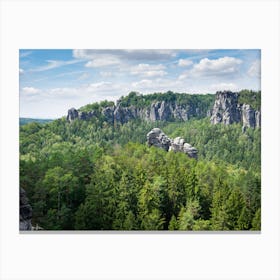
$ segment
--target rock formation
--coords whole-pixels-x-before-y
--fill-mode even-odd
[[[68,110],[67,119],[67,121],[71,122],[72,121],[75,119],[77,119],[79,116],[79,112],[74,108],[72,108]]]
[[[32,209],[30,205],[25,191],[21,188],[20,189],[20,210],[19,229],[22,230],[32,230],[31,217],[32,219]]]
[[[189,143],[185,142],[184,138],[178,137],[177,137],[173,140],[171,140],[171,144],[169,148],[169,151],[180,152],[182,152],[188,155],[189,157],[197,159],[197,153],[198,153],[197,149],[190,145]]]
[[[169,150],[171,143],[171,139],[166,136],[159,128],[153,128],[147,135],[147,144],[150,146],[148,147],[153,146],[161,148],[167,151],[169,151]]]
[[[186,143],[184,139],[180,137],[176,137],[175,139],[172,139],[167,136],[158,128],[153,128],[147,135],[147,144],[150,146],[148,147],[153,146],[161,148],[167,151],[182,152],[186,154],[191,158],[193,158],[197,159],[197,149],[192,146],[188,143]]]
[[[228,125],[234,123],[241,123],[243,127],[243,132],[247,127],[256,128],[260,127],[261,121],[261,115],[260,111],[255,110],[248,104],[238,104],[238,93],[234,93],[230,91],[225,91],[223,92],[217,92],[215,102],[211,114],[210,120],[212,124],[216,124],[221,123]]]
[[[71,122],[76,119],[88,120],[94,117],[98,118],[101,117],[110,124],[119,123],[123,124],[134,119],[139,119],[152,122],[159,121],[187,121],[193,117],[199,118],[210,117],[211,124],[217,124],[221,123],[227,125],[235,123],[241,123],[244,131],[247,127],[258,128],[261,126],[261,112],[253,109],[250,104],[240,104],[238,100],[240,94],[229,91],[225,91],[221,92],[216,92],[215,101],[211,110],[209,107],[212,103],[210,102],[208,107],[194,102],[189,102],[182,104],[177,103],[177,101],[155,101],[144,107],[132,106],[134,105],[124,106],[121,100],[118,100],[115,105],[87,112],[79,111],[74,108],[68,109],[67,120]]]
[[[156,101],[147,107],[141,108],[134,106],[127,106],[129,107],[122,106],[121,102],[117,102],[117,105],[103,108],[101,112],[107,122],[112,123],[117,122],[123,124],[133,119],[141,119],[147,121],[171,121],[175,120],[180,121],[186,121],[192,117],[206,117],[208,112],[203,112],[198,108],[193,105],[182,105],[175,103],[163,101]],[[67,121],[71,122],[75,119],[87,120],[93,117],[97,117],[98,113],[93,111],[87,112],[80,112],[74,108],[68,109]]]

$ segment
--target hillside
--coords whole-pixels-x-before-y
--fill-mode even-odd
[[[26,118],[19,118],[19,122],[20,126],[23,125],[34,122],[42,124],[47,123],[53,121],[53,119],[42,119]]]
[[[168,93],[145,95],[134,93],[122,98],[116,103],[107,101],[87,105],[79,109],[70,109],[67,116],[46,124],[30,123],[20,127],[20,186],[26,191],[33,209],[32,223],[49,230],[75,229],[86,230],[260,230],[261,146],[260,112],[254,102],[259,93],[250,94],[244,98],[242,93],[221,92],[214,95],[193,95]],[[191,158],[183,153],[170,151],[147,145],[147,134],[155,127],[159,128],[172,140],[181,137],[198,151],[197,159]]]

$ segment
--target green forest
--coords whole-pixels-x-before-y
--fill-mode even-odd
[[[248,128],[242,133],[242,125],[238,123],[230,125],[211,125],[209,117],[191,119],[185,122],[173,121],[174,122],[133,120],[123,124],[106,122],[102,117],[92,118],[86,121],[78,119],[68,122],[65,117],[44,123],[32,122],[20,126],[20,185],[26,192],[33,210],[32,224],[41,226],[44,230],[175,230],[190,231],[213,230],[261,230],[261,129]],[[179,136],[198,149],[198,160],[190,158],[183,153],[167,152],[160,148],[150,147],[146,144],[146,135],[153,127],[158,127],[168,136],[174,138]],[[158,98],[157,94],[144,96],[133,93],[121,99],[124,106],[146,106]],[[164,99],[181,98],[180,103],[189,102],[198,102],[206,110],[214,101],[213,96],[207,95],[200,99],[194,95],[184,97],[169,93],[159,96]],[[243,103],[253,99],[255,109],[260,107],[260,98],[253,92],[245,91],[239,96]],[[113,105],[111,101],[106,101],[85,106],[80,111]]]

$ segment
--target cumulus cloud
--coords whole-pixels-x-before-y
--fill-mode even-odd
[[[167,68],[163,65],[161,64],[156,65],[144,64],[138,64],[138,65],[131,67],[131,69],[130,73],[133,75],[137,75],[145,77],[149,77],[162,76],[166,75],[168,73],[165,71],[163,71]]]
[[[186,72],[182,73],[181,75],[179,75],[178,79],[180,80],[184,80],[190,77],[190,76],[188,72]]]
[[[134,90],[138,90],[143,92],[146,93],[150,93],[155,91],[158,92],[165,92],[169,90],[176,91],[176,90],[181,91],[183,89],[181,81],[174,79],[168,79],[159,78],[155,79],[144,79],[132,83],[131,86]]]
[[[178,64],[178,66],[182,67],[186,67],[192,65],[193,63],[191,60],[187,59],[179,59]]]
[[[60,87],[45,89],[40,89],[32,87],[25,87],[21,89],[22,97],[24,99],[34,99],[34,97],[38,98],[41,100],[60,100],[79,99],[83,99],[87,98],[91,103],[90,98],[95,98],[92,100],[103,100],[105,96],[111,96],[115,100],[114,96],[119,96],[123,94],[122,89],[126,88],[122,85],[124,84],[101,81],[96,83],[85,84],[78,87]]]
[[[260,60],[257,60],[253,62],[250,67],[248,71],[249,76],[254,77],[260,78],[261,76],[261,64]]]
[[[19,70],[19,74],[23,74],[24,72],[24,71],[21,67]]]
[[[232,57],[225,56],[217,59],[212,59],[204,58],[199,61],[199,63],[195,64],[191,72],[193,75],[202,76],[224,75],[236,73],[238,71],[239,67],[243,60]]]

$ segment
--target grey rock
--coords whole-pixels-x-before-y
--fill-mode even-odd
[[[130,120],[137,118],[137,110],[134,106],[128,107],[123,107],[119,105],[118,105],[115,110],[114,113],[114,121],[119,122],[122,124],[123,124],[129,121]]]
[[[149,147],[152,146],[158,147],[163,149],[167,151],[169,150],[169,147],[171,142],[170,138],[165,135],[159,128],[153,128],[147,135],[147,143]]]
[[[261,115],[260,111],[255,111],[255,120],[256,122],[255,126],[256,128],[260,128],[261,126]]]
[[[71,122],[79,117],[79,112],[74,108],[72,108],[68,110],[67,119],[67,121]]]
[[[259,111],[255,111],[249,104],[238,104],[238,93],[227,91],[222,92],[217,92],[215,102],[211,114],[210,120],[212,124],[216,124],[221,123],[228,125],[234,123],[241,123],[243,132],[249,127],[251,128],[260,127],[261,123],[261,114]]]
[[[107,107],[102,110],[102,113],[105,117],[106,121],[112,124],[113,122],[114,124],[114,116],[115,106],[110,106],[112,107]]]
[[[177,137],[173,140],[171,140],[171,144],[169,148],[169,151],[180,152],[182,152],[188,155],[189,157],[197,159],[197,155],[198,153],[197,149],[190,145],[189,143],[185,142],[184,138],[178,137]]]
[[[153,128],[147,135],[147,144],[150,146],[148,147],[153,146],[164,149],[164,150],[169,151],[180,152],[184,153],[190,157],[193,158],[197,159],[197,155],[198,153],[197,149],[192,146],[188,143],[186,143],[184,139],[180,137],[176,137],[175,139],[172,139],[167,136],[158,128]]]
[[[32,226],[31,222],[32,216],[32,208],[26,195],[26,192],[23,190],[25,189],[20,188],[20,206],[19,229],[22,230],[32,230]]]
[[[249,127],[254,128],[255,128],[256,123],[255,116],[255,112],[251,107],[251,106],[247,104],[243,104],[241,108],[242,116],[242,120],[243,128]]]
[[[234,93],[230,91],[224,91],[222,92],[217,92],[215,102],[212,110],[212,114],[210,120],[212,124],[216,124],[221,123],[228,125],[236,122],[240,122],[240,111],[238,105],[238,93]]]

